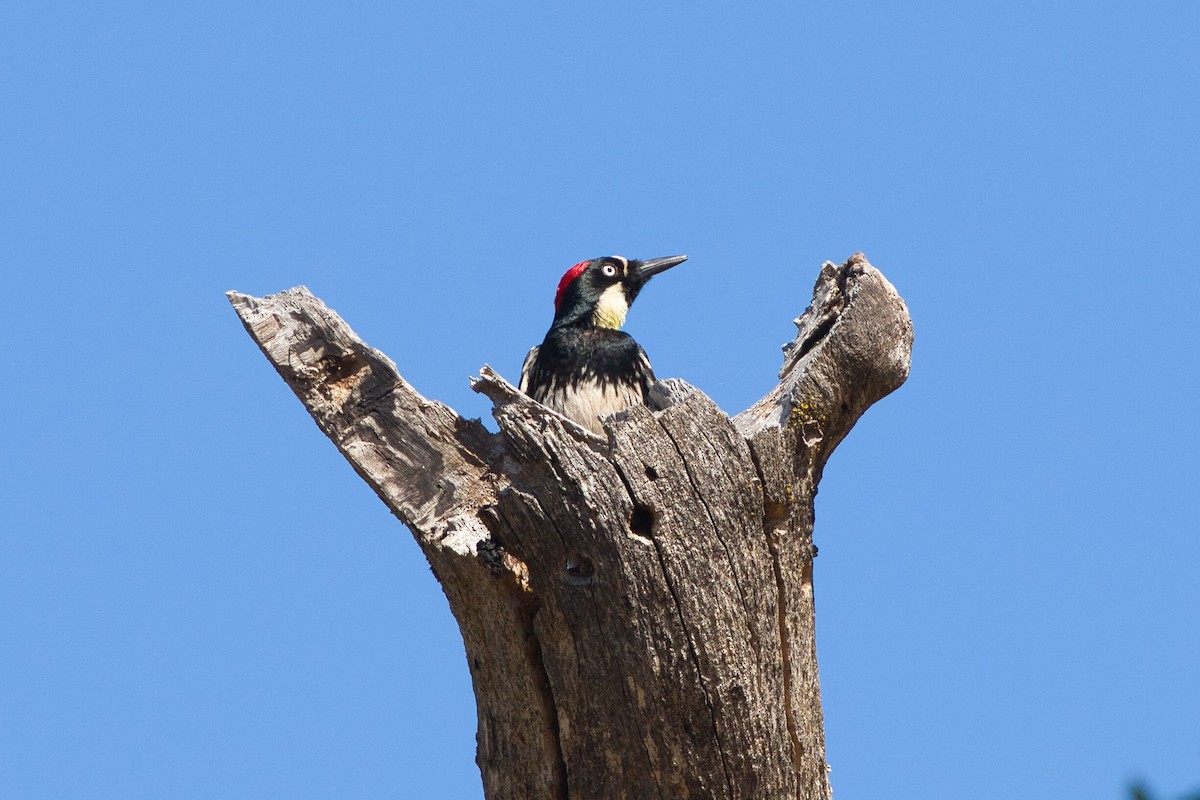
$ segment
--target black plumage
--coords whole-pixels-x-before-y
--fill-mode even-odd
[[[683,255],[642,262],[615,256],[584,261],[572,267],[561,279],[555,299],[556,309],[554,321],[543,342],[530,351],[523,365],[520,388],[531,397],[597,433],[603,433],[598,419],[636,404],[646,402],[654,374],[644,350],[632,337],[620,330],[629,307],[650,277],[686,260]]]

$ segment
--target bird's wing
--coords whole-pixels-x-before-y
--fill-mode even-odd
[[[530,350],[525,359],[522,366],[519,384],[519,390],[525,394],[529,394],[534,366],[536,361],[539,350],[539,346],[534,346]]]
[[[636,369],[641,379],[644,398],[648,398],[649,386],[655,382],[656,378],[648,357],[644,349],[638,344],[638,356],[636,364]]]

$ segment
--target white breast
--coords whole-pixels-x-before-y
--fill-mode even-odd
[[[583,381],[574,392],[566,392],[557,386],[542,403],[574,421],[600,435],[605,435],[599,419],[643,402],[642,394],[639,387],[624,385],[602,384],[592,381]]]

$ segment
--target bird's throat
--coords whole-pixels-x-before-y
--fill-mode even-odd
[[[606,289],[601,295],[594,311],[594,322],[597,327],[609,328],[618,330],[623,326],[629,307],[624,288],[619,284],[614,284]]]

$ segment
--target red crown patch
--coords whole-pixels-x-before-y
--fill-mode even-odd
[[[583,261],[572,266],[562,277],[558,285],[555,297],[554,304],[557,311],[561,303],[562,297],[568,287],[587,267],[590,261]]]

